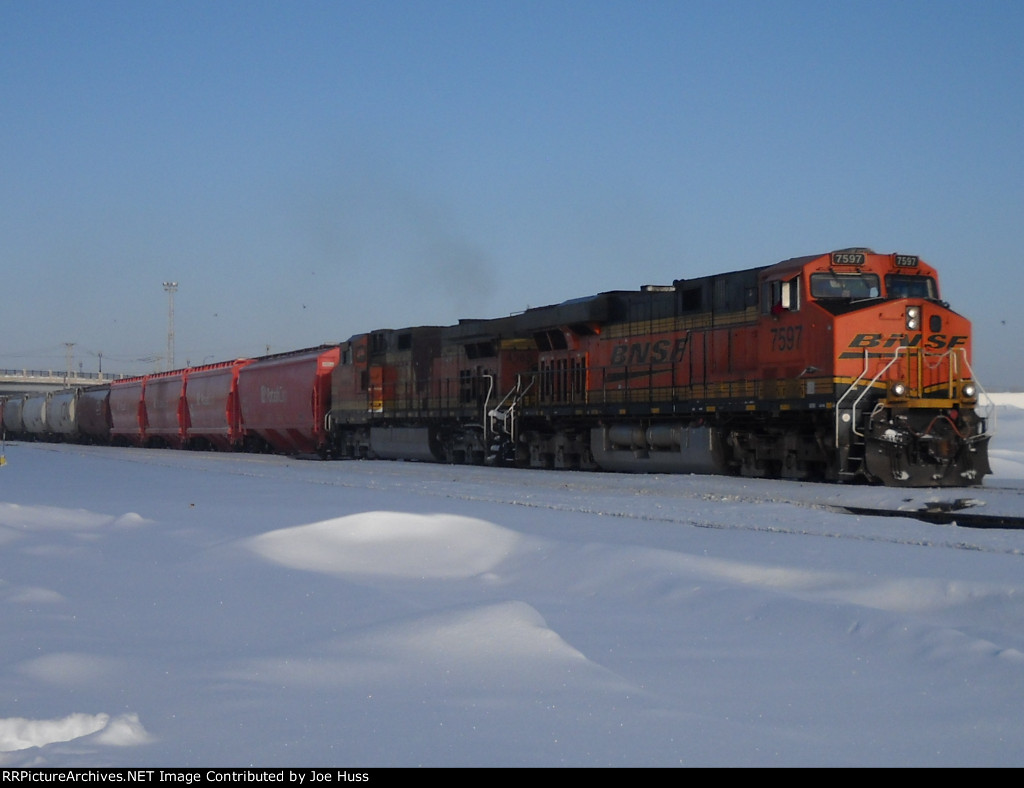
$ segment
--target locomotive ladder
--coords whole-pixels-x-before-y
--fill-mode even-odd
[[[487,413],[489,429],[491,434],[505,436],[514,443],[517,437],[517,431],[519,408],[526,395],[537,381],[534,377],[524,387],[522,378],[519,374],[514,388],[509,391],[496,406]]]
[[[857,379],[852,382],[836,403],[835,430],[835,446],[840,447],[840,435],[843,424],[848,424],[850,432],[848,463],[863,463],[864,458],[863,454],[854,454],[854,446],[859,446],[862,452],[864,447],[864,432],[858,430],[858,418],[862,418],[863,414],[860,410],[862,402],[888,369],[897,362],[901,351],[907,351],[909,361],[910,346],[901,346],[896,348],[891,358],[881,368],[867,384],[863,385],[869,374],[870,358],[868,350],[864,350],[864,367]],[[838,468],[839,476],[855,476],[857,468]],[[852,401],[844,406],[844,401],[858,390],[861,386],[859,393]],[[853,436],[861,439],[855,445]]]

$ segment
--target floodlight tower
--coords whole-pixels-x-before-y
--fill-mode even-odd
[[[67,386],[73,374],[72,364],[73,356],[73,348],[76,343],[70,342],[65,343],[66,351],[66,368],[64,381]]]
[[[168,319],[167,354],[168,364],[167,370],[174,369],[174,294],[177,290],[178,286],[178,282],[166,281],[162,283],[164,289],[169,295]]]

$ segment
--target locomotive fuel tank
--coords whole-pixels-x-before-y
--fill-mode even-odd
[[[591,429],[590,445],[594,460],[601,469],[612,471],[659,473],[715,474],[727,474],[726,454],[719,431],[703,426],[689,426],[681,424],[661,424],[645,428],[638,424],[620,424],[610,427],[595,427]]]

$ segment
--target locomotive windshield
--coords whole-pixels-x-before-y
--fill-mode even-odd
[[[854,300],[876,298],[880,296],[880,284],[878,275],[871,273],[842,274],[830,273],[815,273],[810,276],[811,294],[814,299],[831,299]]]
[[[932,277],[894,274],[887,274],[885,278],[887,296],[892,299],[907,298],[925,298],[934,300],[938,298],[936,282]]]

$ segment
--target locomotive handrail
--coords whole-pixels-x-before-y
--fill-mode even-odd
[[[961,380],[960,362],[965,367],[970,377],[978,387],[979,394],[983,394],[987,402],[985,420],[991,419],[994,427],[995,423],[995,411],[990,397],[975,377],[967,358],[965,348],[951,349],[936,357],[934,363],[929,363],[926,356],[919,354],[919,360],[922,360],[932,368],[937,368],[948,356],[950,371],[949,380],[950,394],[952,394],[953,380]],[[911,357],[910,351],[915,350],[911,346],[901,345],[894,350],[892,357],[863,388],[850,407],[852,433],[859,437],[865,437],[865,433],[858,430],[857,426],[858,420],[857,415],[860,404],[878,381],[899,359],[901,351],[907,351],[908,364]],[[838,416],[843,401],[867,376],[870,365],[868,349],[864,349],[864,368],[860,375],[849,387],[838,400],[836,406]],[[838,417],[835,421],[835,437],[837,446],[839,442],[840,421]],[[992,430],[986,429],[986,434],[991,436]]]
[[[987,391],[978,379],[973,370],[966,356],[966,350],[962,348],[958,348],[964,365],[971,379],[978,388],[978,402],[981,403],[981,397],[984,396],[986,403],[983,417],[985,418],[986,424],[985,435],[991,437],[994,433],[997,418],[997,413],[995,405]],[[991,430],[987,423],[991,421]]]
[[[869,357],[868,352],[865,348],[864,355],[864,367],[857,379],[853,382],[837,401],[836,405],[837,411],[840,410],[843,401],[847,395],[851,393],[860,381],[867,375],[869,366]],[[837,439],[838,437],[838,425],[837,427]]]
[[[515,388],[511,389],[506,394],[489,413],[489,415],[494,416],[502,407],[509,398],[515,393],[519,386],[520,380],[517,376],[517,384]]]
[[[510,390],[494,408],[486,414],[494,421],[501,417],[504,426],[511,416],[512,424],[512,430],[506,430],[513,441],[516,437],[515,430],[516,423],[515,414],[518,404],[536,382],[535,375],[526,387],[522,388],[522,374],[518,374],[515,387]],[[501,410],[511,397],[512,403],[502,415]]]
[[[941,355],[933,356],[921,355],[921,360],[931,369],[938,369],[944,360],[948,358],[950,371],[947,388],[948,395],[952,397],[954,393],[954,381],[958,383],[962,382],[964,376],[961,370],[961,365],[965,368],[967,375],[977,387],[979,395],[977,399],[980,405],[982,396],[986,399],[983,416],[987,423],[990,419],[994,428],[996,420],[995,406],[987,392],[975,375],[967,357],[966,348],[951,348]],[[993,431],[986,428],[985,435],[991,436]]]
[[[488,379],[488,390],[482,406],[481,425],[483,442],[485,450],[489,442],[489,431],[488,427],[490,423],[488,417],[488,405],[495,386],[494,374],[486,373],[482,373],[481,377]]]
[[[857,430],[857,412],[861,401],[874,386],[885,372],[899,360],[900,351],[905,350],[909,351],[911,347],[901,345],[895,349],[893,356],[875,375],[857,397],[850,408],[852,420],[851,425],[851,431],[859,437],[864,437],[864,433]],[[837,413],[842,399],[849,393],[866,377],[870,363],[868,352],[865,348],[865,365],[864,370],[858,378],[848,389],[837,403]],[[839,438],[839,419],[836,418],[836,441],[838,446]]]
[[[864,355],[864,368],[856,380],[852,382],[848,388],[837,401],[836,406],[837,416],[835,420],[835,445],[839,447],[840,439],[840,414],[842,410],[842,404],[847,395],[851,394],[862,380],[867,376],[870,364],[868,351],[865,348]],[[856,412],[860,397],[853,404],[850,410],[851,418],[852,422],[851,427],[852,431],[857,435],[856,428]]]

